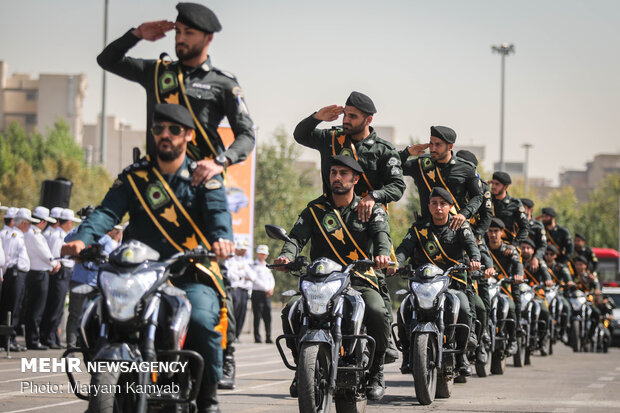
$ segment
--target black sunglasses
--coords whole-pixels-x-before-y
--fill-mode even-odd
[[[177,125],[168,125],[170,126],[162,125],[155,125],[151,128],[151,132],[155,135],[161,135],[167,127],[169,131],[173,136],[177,136],[181,135],[184,130],[183,126]]]

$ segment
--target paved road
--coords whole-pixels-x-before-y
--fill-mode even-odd
[[[505,375],[485,378],[472,377],[467,384],[456,384],[451,399],[436,400],[430,407],[422,407],[416,402],[411,376],[399,374],[397,363],[386,366],[387,394],[381,402],[368,404],[368,412],[417,410],[422,411],[451,411],[484,412],[488,411],[533,412],[607,412],[620,410],[620,348],[612,348],[608,354],[576,354],[563,345],[557,345],[553,357],[534,356],[531,367],[515,368],[509,364]],[[250,334],[243,334],[241,344],[237,345],[237,389],[230,391],[221,391],[220,398],[223,412],[265,412],[276,411],[280,413],[297,412],[297,400],[288,397],[288,387],[293,374],[282,365],[274,345],[255,344]],[[66,393],[67,385],[66,375],[59,373],[21,373],[21,357],[60,357],[61,351],[50,351],[43,352],[30,351],[22,353],[13,353],[13,359],[6,359],[0,353],[0,412],[8,413],[27,412],[60,412],[65,413],[84,412],[87,404]],[[57,384],[64,393],[60,394],[41,393],[36,394],[20,388],[29,382],[36,384]]]

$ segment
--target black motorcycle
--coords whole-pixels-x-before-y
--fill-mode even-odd
[[[488,328],[491,340],[490,349],[491,361],[489,370],[486,365],[479,369],[477,364],[476,369],[478,375],[482,375],[490,373],[497,375],[504,374],[506,367],[506,361],[509,356],[508,350],[509,344],[510,331],[515,328],[515,319],[508,318],[509,308],[509,297],[507,289],[511,282],[511,278],[499,280],[493,277],[488,279],[489,285],[489,293],[491,301],[491,309]]]
[[[552,285],[554,286],[544,288],[545,295],[549,310],[549,323],[547,326],[547,333],[548,337],[547,346],[547,353],[552,356],[553,353],[553,348],[556,342],[561,339],[560,334],[562,322],[564,302],[559,298],[562,291],[560,285]]]
[[[319,258],[309,263],[306,257],[299,256],[289,264],[268,265],[269,268],[287,269],[294,275],[299,276],[299,290],[302,297],[292,305],[287,319],[293,333],[277,336],[276,345],[286,368],[296,371],[299,411],[303,413],[325,413],[329,411],[333,396],[337,412],[364,412],[366,407],[366,387],[369,369],[373,363],[375,340],[367,334],[363,324],[365,305],[360,293],[351,287],[351,276],[353,271],[365,272],[375,264],[372,260],[355,260],[345,268],[328,258]],[[266,232],[271,238],[292,242],[283,228],[266,224]],[[298,355],[297,362],[290,363],[281,344],[283,340],[293,342]]]
[[[466,330],[466,336],[469,336],[469,325],[457,323],[460,303],[456,294],[449,288],[451,283],[451,273],[459,271],[466,271],[469,267],[462,265],[455,266],[444,271],[432,264],[425,264],[414,270],[410,265],[397,270],[397,274],[408,277],[408,289],[401,303],[399,317],[404,323],[404,336],[409,339],[408,360],[413,377],[416,399],[423,405],[431,404],[435,398],[447,398],[451,396],[454,380],[457,375],[455,359],[455,355],[464,353],[465,347],[458,348],[456,340],[456,331],[460,329]],[[392,332],[396,346],[401,352],[406,351],[395,329],[398,325],[393,323]]]
[[[513,357],[514,367],[520,367],[531,364],[531,356],[538,344],[539,315],[541,310],[538,302],[534,299],[535,293],[531,286],[525,282],[523,282],[513,287],[519,288],[520,292],[521,314],[517,315],[519,319],[520,332],[517,333],[517,351]],[[544,329],[545,323],[542,324]]]
[[[594,340],[590,333],[592,329],[592,302],[588,299],[588,295],[575,286],[570,286],[568,289],[568,299],[572,309],[569,327],[569,342],[574,352],[590,352],[593,347],[596,348],[593,342]]]
[[[99,388],[120,389],[113,392],[98,392],[89,394],[75,393],[78,398],[89,401],[88,412],[135,412],[160,411],[167,408],[173,411],[196,411],[195,402],[200,386],[204,364],[203,358],[196,352],[182,349],[186,336],[192,307],[183,290],[173,286],[168,282],[171,266],[175,265],[175,272],[193,261],[211,257],[210,253],[200,247],[194,251],[181,252],[159,263],[159,253],[139,241],[131,241],[122,245],[106,257],[97,246],[83,250],[78,259],[99,264],[97,289],[86,284],[76,287],[75,292],[90,295],[90,299],[85,306],[78,331],[79,348],[68,348],[62,357],[74,357],[81,353],[85,364],[91,362],[115,363],[120,366],[106,371],[91,371],[90,389]],[[176,368],[166,372],[156,372],[135,368],[145,362],[162,362],[175,363]],[[67,373],[72,387],[80,390],[80,387],[69,369]]]

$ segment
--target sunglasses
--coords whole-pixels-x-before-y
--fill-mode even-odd
[[[155,125],[151,128],[151,132],[155,135],[161,135],[167,127],[171,135],[175,136],[179,136],[183,133],[184,129],[182,126],[176,125],[168,125],[170,126],[162,125]]]

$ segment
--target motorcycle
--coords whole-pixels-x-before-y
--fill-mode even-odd
[[[457,375],[455,359],[455,355],[464,353],[466,344],[459,349],[456,340],[456,330],[465,329],[465,336],[469,337],[469,325],[458,323],[460,302],[454,290],[450,289],[451,273],[458,271],[466,271],[469,267],[462,265],[455,266],[444,271],[432,264],[425,264],[414,270],[411,266],[399,268],[396,273],[408,277],[408,290],[399,290],[396,295],[406,294],[401,303],[400,310],[400,317],[405,327],[404,335],[409,338],[409,353],[408,358],[414,381],[415,396],[422,406],[430,404],[437,398],[450,398],[454,381]],[[402,352],[406,351],[395,329],[398,325],[392,324],[392,335],[397,348]]]
[[[517,353],[513,356],[514,366],[519,367],[531,364],[531,355],[538,344],[538,339],[539,317],[541,309],[539,303],[534,300],[534,291],[531,286],[524,282],[516,286],[520,291],[521,314],[517,315],[519,318],[519,325],[521,329],[521,334],[517,334]]]
[[[591,327],[592,312],[591,303],[589,302],[586,294],[573,285],[568,288],[568,299],[572,309],[570,324],[569,342],[574,352],[589,351],[592,343],[592,338],[589,334]]]
[[[346,268],[327,258],[319,258],[310,263],[297,250],[296,259],[288,264],[274,264],[267,267],[285,269],[300,277],[299,288],[302,297],[294,303],[289,312],[288,321],[293,334],[282,334],[276,338],[276,346],[285,366],[290,369],[296,371],[299,411],[303,413],[328,413],[333,396],[337,412],[364,412],[366,407],[366,386],[375,351],[375,340],[367,334],[363,321],[366,306],[361,294],[350,286],[353,271],[365,272],[375,264],[370,260],[354,260]],[[278,240],[292,242],[283,228],[266,224],[265,228],[269,237]],[[288,361],[281,341],[293,342],[298,354],[297,364]]]
[[[498,280],[494,277],[488,278],[489,286],[489,291],[491,302],[491,313],[489,319],[489,329],[491,340],[491,360],[490,373],[498,375],[504,374],[506,367],[506,363],[508,356],[509,331],[515,328],[516,321],[512,318],[508,318],[509,308],[509,297],[506,291],[506,287],[512,282],[512,277],[507,279]],[[477,374],[481,374],[477,367]]]
[[[553,355],[553,347],[558,340],[561,339],[560,335],[562,319],[562,315],[564,303],[558,296],[562,293],[560,285],[552,285],[554,286],[545,288],[545,294],[549,310],[549,325],[547,326],[548,342],[547,352],[549,355]]]
[[[213,256],[201,247],[191,251],[179,252],[167,260],[159,262],[159,253],[141,242],[131,241],[115,249],[108,258],[98,245],[83,250],[78,257],[81,261],[90,261],[99,265],[97,287],[82,285],[74,288],[75,292],[88,295],[91,299],[85,304],[78,331],[79,348],[68,348],[61,357],[68,358],[81,354],[85,363],[120,363],[120,368],[112,368],[102,371],[89,371],[91,378],[89,389],[106,387],[122,389],[114,392],[74,393],[78,398],[89,401],[88,412],[146,412],[167,410],[188,412],[196,410],[196,400],[200,386],[204,364],[202,356],[193,351],[182,349],[186,337],[191,311],[191,305],[184,291],[171,285],[168,281],[171,275],[171,267],[175,264],[175,272],[194,261]],[[170,369],[166,372],[155,372],[134,368],[146,362],[176,362],[177,367],[186,363],[184,368]],[[82,389],[69,368],[67,374],[72,387]],[[133,389],[148,389],[148,391],[133,391]]]

